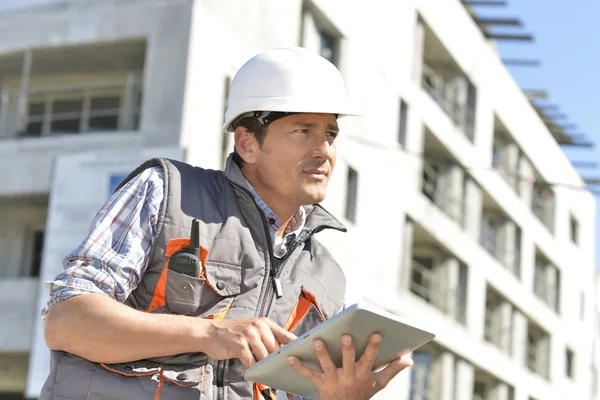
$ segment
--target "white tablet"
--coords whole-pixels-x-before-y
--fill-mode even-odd
[[[284,346],[279,350],[247,369],[244,374],[246,380],[265,385],[272,388],[304,397],[313,398],[319,395],[316,387],[287,364],[287,357],[296,356],[306,365],[318,371],[322,371],[312,345],[315,339],[323,340],[331,358],[339,369],[342,365],[342,358],[341,335],[350,334],[354,339],[356,351],[356,360],[360,358],[366,348],[370,335],[378,332],[382,337],[379,354],[375,364],[375,370],[398,358],[399,353],[406,349],[412,351],[434,339],[434,334],[404,321],[399,317],[362,304],[354,304],[295,340]]]

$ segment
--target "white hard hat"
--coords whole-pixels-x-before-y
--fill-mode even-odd
[[[299,47],[279,48],[260,53],[249,60],[239,70],[232,81],[223,130],[233,132],[232,122],[244,114],[252,112],[327,113],[335,114],[339,116],[354,115],[350,110],[342,76],[336,67],[326,59],[308,50]]]

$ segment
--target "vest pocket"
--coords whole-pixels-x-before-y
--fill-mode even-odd
[[[285,329],[299,336],[307,332],[311,329],[325,321],[326,319],[317,301],[316,297],[303,288],[302,288],[300,296],[285,325]]]
[[[167,272],[165,302],[168,310],[173,313],[184,315],[195,315],[200,307],[201,303],[202,293],[206,283],[206,279],[192,277],[169,269]]]
[[[101,364],[94,376],[90,385],[87,399],[93,400],[122,399],[128,399],[132,400],[143,399],[153,399],[160,389],[160,385],[162,372],[162,365],[142,360],[137,362],[117,364]]]
[[[222,319],[231,304],[233,296],[238,295],[241,290],[241,267],[212,261],[206,261],[201,278],[197,278],[169,270],[167,271],[165,301],[167,309],[173,313],[191,316],[201,316],[207,318]]]

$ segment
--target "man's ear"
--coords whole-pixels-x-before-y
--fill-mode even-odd
[[[245,163],[249,164],[253,164],[255,163],[259,148],[258,143],[254,134],[246,128],[242,126],[240,126],[235,129],[234,134],[234,139],[235,147],[238,153]]]

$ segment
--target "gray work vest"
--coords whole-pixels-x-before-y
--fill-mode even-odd
[[[126,304],[141,311],[157,313],[171,313],[202,318],[240,319],[265,316],[300,335],[337,313],[342,305],[345,292],[345,276],[328,251],[312,235],[327,228],[345,231],[345,227],[319,205],[306,206],[306,226],[297,243],[281,262],[274,258],[268,225],[264,215],[247,189],[245,180],[239,168],[229,157],[225,171],[206,170],[168,159],[152,159],[139,166],[125,181],[152,166],[160,165],[165,172],[163,204],[147,269],[139,285],[126,300]],[[242,365],[238,359],[217,361],[200,352],[115,364],[98,364],[66,352],[52,351],[51,372],[42,390],[41,400],[104,399],[145,400],[149,399],[178,400],[216,399],[220,400],[253,399],[254,387],[241,376]],[[189,238],[192,218],[200,219],[200,243],[208,252],[201,277],[191,277],[166,268],[167,257],[177,244]],[[308,298],[311,303],[303,317],[290,326],[292,311]],[[281,299],[274,296],[272,270],[276,272],[284,291]]]

